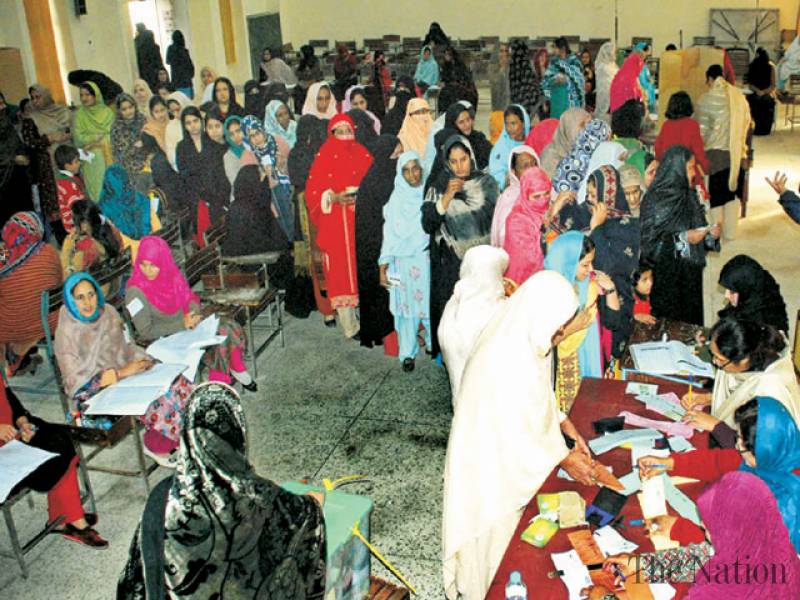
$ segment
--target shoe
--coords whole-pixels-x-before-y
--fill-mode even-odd
[[[357,333],[350,337],[351,340],[358,341],[360,342],[361,338],[360,337],[360,333]]]
[[[336,327],[336,322],[335,318],[331,318],[331,319],[327,320],[329,319],[324,320],[324,322],[325,326],[331,328]]]
[[[145,445],[143,448],[145,454],[153,460],[160,466],[170,469],[175,469],[177,465],[177,452],[173,451],[168,454],[158,454],[149,450]]]
[[[99,549],[107,548],[110,544],[104,539],[91,527],[87,527],[83,529],[79,529],[70,524],[66,524],[63,528],[55,529],[53,533],[58,533],[68,539],[82,544],[92,548]]]
[[[244,389],[254,393],[258,391],[258,387],[256,381],[254,380],[247,384],[241,384],[243,388]]]
[[[405,372],[410,372],[414,371],[415,367],[415,360],[412,358],[407,358],[403,360],[402,367]]]

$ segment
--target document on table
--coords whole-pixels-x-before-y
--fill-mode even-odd
[[[663,474],[651,478],[642,482],[642,492],[637,495],[640,503],[643,515],[645,519],[650,519],[667,514],[666,506],[665,477]]]
[[[657,449],[652,446],[652,441],[648,444],[646,443],[634,444],[631,449],[631,463],[633,469],[638,469],[638,462],[641,457],[648,456],[655,456],[661,458],[668,458],[670,453],[668,449]]]
[[[639,491],[641,488],[641,481],[638,468],[635,466],[631,472],[619,478],[619,482],[623,484],[624,488],[620,493],[624,495],[628,496],[635,492]]]
[[[657,394],[658,389],[658,385],[636,382],[630,382],[626,385],[625,394],[630,394],[638,396],[652,396]]]
[[[186,364],[158,364],[146,371],[124,379],[98,393],[89,401],[89,408],[85,411],[87,415],[105,415],[140,416],[144,414],[151,403],[167,392],[175,379],[187,369]]]
[[[4,502],[14,487],[43,463],[58,455],[53,453],[34,447],[17,440],[11,440],[0,447],[0,503]]]
[[[643,395],[637,396],[637,400],[644,402],[647,409],[657,412],[678,422],[687,412],[680,403],[680,400],[676,394],[671,392],[666,394],[647,396]]]
[[[621,445],[639,440],[654,440],[659,438],[663,435],[656,430],[650,429],[626,429],[619,431],[605,434],[588,441],[589,448],[596,454],[601,454]]]
[[[673,437],[669,437],[668,440],[669,445],[673,452],[676,452],[680,453],[695,450],[695,448],[686,438],[679,436],[675,436]]]
[[[705,362],[694,354],[691,347],[674,340],[666,342],[649,342],[630,345],[630,352],[637,370],[651,373],[666,374],[688,373],[698,376],[713,378],[714,372],[711,364]]]
[[[569,600],[580,600],[582,590],[593,585],[588,569],[582,562],[576,550],[573,550],[560,553],[552,553],[551,558],[557,570],[563,571],[563,575],[560,577],[567,588],[569,593]]]
[[[678,489],[669,477],[662,476],[666,500],[674,510],[683,517],[690,520],[697,525],[701,525],[701,519],[696,505],[688,496]]]
[[[609,525],[607,525],[596,530],[592,535],[603,553],[606,557],[624,553],[632,553],[639,545],[625,538],[615,529]]]
[[[218,335],[219,319],[216,315],[211,315],[202,321],[193,329],[187,329],[159,339],[150,344],[146,350],[148,354],[164,363],[181,364],[187,367],[184,374],[190,381],[194,380],[201,359],[208,346],[217,345],[225,341],[225,337]]]

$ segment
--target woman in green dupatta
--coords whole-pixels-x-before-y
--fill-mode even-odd
[[[102,190],[105,171],[107,165],[112,163],[110,132],[115,118],[114,111],[105,104],[103,96],[98,86],[93,82],[86,82],[80,85],[80,97],[82,106],[78,110],[75,117],[73,137],[76,145],[81,149],[94,155],[91,161],[86,161],[82,163],[81,171],[87,192],[93,201],[98,202]]]

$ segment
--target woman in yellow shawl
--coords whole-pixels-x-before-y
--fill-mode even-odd
[[[102,188],[106,166],[112,162],[110,137],[111,127],[115,118],[114,111],[106,105],[99,87],[93,82],[86,82],[80,85],[80,97],[82,106],[78,110],[75,117],[73,136],[76,146],[85,151],[93,153],[93,159],[83,162],[81,170],[87,192],[93,201],[98,202]]]

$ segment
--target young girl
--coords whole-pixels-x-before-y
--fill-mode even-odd
[[[646,262],[642,262],[633,274],[634,292],[634,320],[650,325],[654,324],[657,320],[651,315],[650,294],[653,284],[653,269],[652,265]]]

